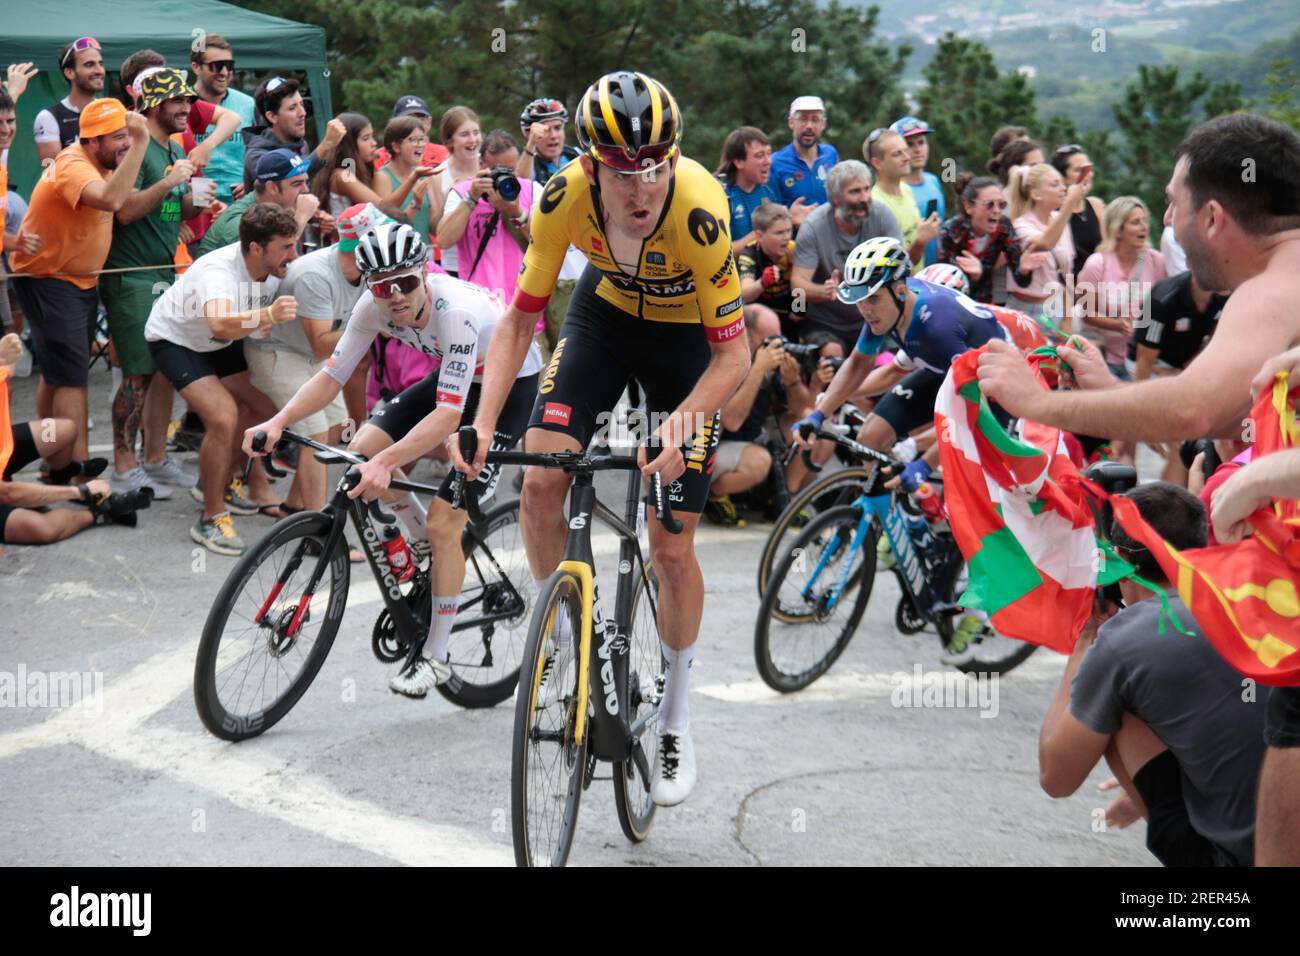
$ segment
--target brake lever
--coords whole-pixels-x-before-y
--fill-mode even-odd
[[[473,523],[478,524],[482,522],[483,517],[477,496],[471,486],[467,484],[466,474],[457,470],[453,477],[451,487],[452,500],[451,505],[453,509],[464,508]],[[463,426],[456,432],[462,459],[468,463],[472,463],[476,455],[478,439],[477,431],[471,426]]]
[[[803,463],[806,469],[815,474],[820,472],[824,469],[815,463],[811,456],[811,450],[800,446],[795,446],[800,448]],[[799,432],[802,439],[806,440],[817,430],[810,424],[799,425]]]
[[[684,528],[682,522],[673,515],[670,502],[663,486],[662,473],[656,472],[651,479],[651,490],[654,501],[656,518],[670,534],[680,534]],[[657,441],[649,440],[645,443],[647,464],[652,463],[662,450],[662,444]]]

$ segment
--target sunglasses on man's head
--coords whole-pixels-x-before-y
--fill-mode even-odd
[[[1078,144],[1066,144],[1057,147],[1053,155],[1060,156],[1071,155],[1075,153],[1084,152],[1084,147]]]
[[[232,58],[224,59],[206,62],[201,64],[213,72],[233,72],[235,65],[235,60]]]
[[[74,58],[76,53],[91,49],[102,49],[98,40],[92,37],[86,36],[73,41],[64,55],[60,65],[61,69],[67,67],[70,61]]]
[[[388,299],[397,294],[408,295],[420,287],[423,281],[422,273],[407,273],[386,279],[367,279],[367,285],[375,298],[380,299]]]

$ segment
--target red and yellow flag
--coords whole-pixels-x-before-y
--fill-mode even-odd
[[[1267,685],[1300,686],[1300,501],[1276,501],[1251,516],[1252,536],[1238,543],[1180,552],[1165,542],[1141,517],[1133,501],[1117,496],[1110,498],[1115,518],[1126,532],[1149,549],[1212,644],[1227,661],[1242,674]],[[1300,433],[1293,404],[1288,400],[1286,376],[1280,373],[1271,393],[1263,393],[1250,414],[1255,426],[1255,458],[1283,449],[1300,446]]]

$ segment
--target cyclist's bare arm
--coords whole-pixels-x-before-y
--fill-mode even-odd
[[[373,460],[382,463],[391,468],[395,468],[424,456],[434,449],[456,430],[463,414],[461,410],[454,407],[447,406],[437,408],[418,423],[407,435],[374,456]]]
[[[324,408],[342,390],[342,385],[329,375],[327,371],[321,370],[305,382],[285,406],[274,416],[266,422],[250,427],[245,433],[242,445],[244,453],[251,456],[255,454],[252,445],[253,434],[260,431],[266,433],[267,439],[263,451],[268,454],[274,447],[284,429]]]

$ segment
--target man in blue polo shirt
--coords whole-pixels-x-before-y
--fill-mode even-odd
[[[792,102],[787,120],[793,135],[793,142],[772,155],[771,183],[782,203],[790,208],[801,197],[809,206],[827,202],[825,182],[829,169],[839,162],[838,152],[833,146],[821,143],[820,139],[826,127],[826,113],[822,98],[815,96],[799,96]]]
[[[904,180],[910,188],[921,219],[928,218],[930,201],[935,201],[935,210],[941,222],[946,218],[945,198],[939,178],[925,169],[929,156],[929,146],[928,137],[932,130],[924,121],[912,116],[904,116],[892,124],[890,129],[903,137],[910,154],[910,173]],[[938,261],[938,238],[929,241],[924,248],[924,265],[931,265]]]

